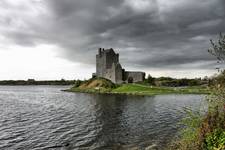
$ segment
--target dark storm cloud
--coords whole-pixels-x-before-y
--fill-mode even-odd
[[[60,55],[72,61],[84,63],[94,63],[95,56],[98,47],[115,48],[120,54],[122,64],[130,66],[134,64],[146,69],[153,68],[169,68],[174,69],[186,67],[187,68],[192,67],[202,69],[211,68],[214,64],[213,62],[214,58],[207,53],[210,38],[215,38],[219,32],[225,32],[225,4],[224,0],[165,0],[84,0],[35,0],[28,2],[25,0],[19,4],[15,5],[4,0],[0,2],[2,10],[0,22],[0,32],[7,38],[20,45],[27,46],[34,46],[38,44],[54,44],[61,48]]]

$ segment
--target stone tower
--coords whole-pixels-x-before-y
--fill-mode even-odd
[[[116,54],[112,48],[111,49],[107,49],[105,50],[101,48],[99,48],[98,53],[96,56],[96,76],[99,77],[103,77],[110,80],[115,83],[122,83],[122,68],[119,62],[119,54]]]
[[[126,71],[121,66],[119,62],[119,54],[114,52],[114,51],[112,48],[108,49],[104,50],[106,49],[99,48],[98,53],[96,56],[96,71],[95,76],[100,77],[102,77],[110,80],[115,83],[130,82],[138,82],[143,81],[145,77],[145,73],[144,72],[140,72]]]

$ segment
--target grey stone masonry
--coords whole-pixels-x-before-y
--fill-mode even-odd
[[[114,52],[114,51],[112,48],[108,49],[99,48],[98,53],[96,56],[96,72],[95,76],[100,77],[102,77],[110,80],[115,83],[132,82],[136,82],[143,81],[145,77],[145,73],[143,72],[139,72],[125,71],[125,69],[123,69],[119,62],[119,54]]]

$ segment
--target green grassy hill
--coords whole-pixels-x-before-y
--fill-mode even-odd
[[[76,87],[77,86],[72,87],[69,91],[78,92],[92,92],[90,93],[99,92],[103,93],[105,92],[109,92],[114,88],[116,88],[116,84],[115,84],[109,80],[104,78],[93,78],[83,82],[80,86]]]

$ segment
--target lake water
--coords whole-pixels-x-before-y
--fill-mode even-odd
[[[57,149],[64,150],[80,149],[84,150],[89,149],[100,149],[104,150],[119,149],[129,149],[133,147],[138,147],[138,149],[143,149],[150,145],[156,145],[160,150],[176,135],[179,127],[177,124],[184,115],[183,107],[190,107],[197,110],[201,104],[205,96],[197,95],[165,95],[148,97],[117,95],[104,95],[62,92],[62,89],[69,88],[64,86],[0,86],[0,150],[28,150]]]

